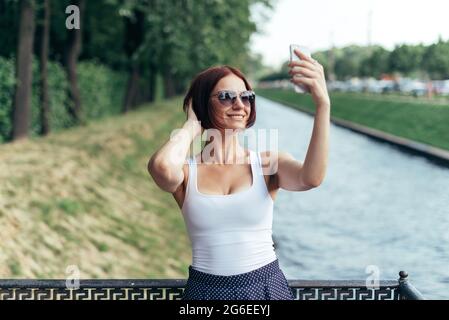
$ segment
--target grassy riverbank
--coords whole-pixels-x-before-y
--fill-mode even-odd
[[[185,115],[181,112],[181,100],[177,99],[147,106],[123,116],[111,117],[88,125],[53,134],[46,138],[36,138],[22,143],[0,145],[0,233],[1,237],[0,258],[0,278],[66,278],[66,266],[78,265],[82,278],[168,278],[187,277],[187,267],[191,259],[190,247],[181,213],[172,196],[159,190],[147,172],[147,162],[150,154],[168,138],[171,130],[182,124]]]
[[[393,134],[402,137],[410,139],[438,147],[449,151],[449,104],[425,102],[421,100],[417,101],[406,101],[400,100],[396,101],[390,97],[376,96],[360,94],[342,93],[331,93],[332,109],[331,113],[332,117],[343,119]],[[273,89],[258,89],[257,93],[267,98],[301,110],[305,110],[314,111],[315,109],[310,95],[301,95],[289,90]]]

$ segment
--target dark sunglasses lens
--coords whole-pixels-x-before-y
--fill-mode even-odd
[[[229,91],[223,91],[218,93],[218,98],[222,105],[227,106],[233,106],[236,101],[237,97],[237,93]],[[247,106],[251,106],[255,99],[255,93],[251,91],[247,91],[240,94],[240,98],[243,104]]]
[[[218,96],[219,99],[222,104],[226,106],[231,106],[234,102],[236,98],[236,96],[229,92],[220,92],[220,94]]]
[[[242,102],[246,105],[251,105],[251,104],[255,99],[255,94],[251,92],[244,92],[246,93],[242,93],[241,98]]]

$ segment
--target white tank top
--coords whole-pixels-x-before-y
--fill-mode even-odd
[[[233,275],[252,271],[273,261],[277,258],[274,249],[272,234],[273,209],[274,203],[267,189],[262,170],[260,153],[249,149],[252,176],[253,180],[252,186],[248,189],[227,195],[219,195],[205,194],[198,191],[197,180],[197,167],[195,157],[188,157],[189,169],[189,174],[182,211],[192,247],[192,267],[197,270],[216,275]]]

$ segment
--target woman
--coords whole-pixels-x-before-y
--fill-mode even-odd
[[[148,169],[155,182],[162,190],[172,193],[183,214],[192,246],[193,260],[189,268],[189,275],[182,299],[189,300],[215,299],[238,300],[293,300],[294,296],[281,269],[273,247],[272,234],[273,203],[277,192],[280,188],[291,191],[305,191],[319,186],[324,178],[327,163],[330,102],[326,87],[323,67],[315,60],[296,50],[296,54],[304,61],[294,61],[289,64],[292,83],[307,85],[316,106],[315,121],[310,144],[304,163],[295,160],[289,153],[272,151],[258,152],[243,148],[238,142],[238,133],[252,126],[256,119],[255,95],[243,74],[237,69],[227,66],[209,68],[201,73],[193,80],[184,101],[184,110],[187,114],[187,121],[149,160]],[[205,145],[197,156],[187,157],[190,146],[195,137],[202,134],[204,129],[208,135]]]

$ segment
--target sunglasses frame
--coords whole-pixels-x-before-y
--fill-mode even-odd
[[[252,101],[250,98],[249,102],[251,107],[253,106],[255,101],[256,95],[254,91],[252,90],[246,90],[238,94],[237,93],[236,91],[230,90],[221,90],[216,93],[210,96],[211,97],[218,97],[218,101],[219,101],[221,105],[229,107],[234,105],[237,101],[237,97],[239,97],[240,101],[246,106],[242,99],[242,95],[248,93],[250,93],[253,98]],[[229,94],[229,95],[231,99],[231,104],[227,104],[226,102],[228,99],[226,98],[221,100],[219,96],[222,94]]]

